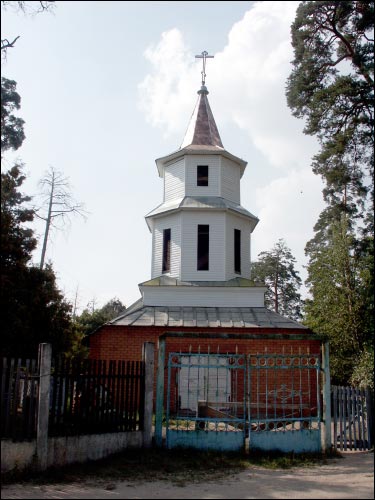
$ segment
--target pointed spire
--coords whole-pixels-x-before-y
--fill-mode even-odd
[[[198,92],[199,97],[191,118],[187,131],[180,147],[180,149],[190,146],[209,146],[218,147],[224,149],[208,100],[207,95],[209,93],[205,85],[205,81],[206,75],[205,71],[206,67],[206,59],[215,57],[208,55],[207,51],[203,51],[202,55],[194,56],[203,60],[202,80],[202,84],[201,88]]]
[[[191,145],[198,146],[212,146],[224,149],[207,97],[208,92],[206,87],[202,85],[200,91],[198,91],[199,97],[191,118],[189,125],[180,149]]]

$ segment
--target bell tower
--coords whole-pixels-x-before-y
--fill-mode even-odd
[[[175,278],[180,281],[225,281],[235,278],[250,278],[250,239],[258,219],[240,205],[240,181],[248,163],[225,150],[208,101],[208,91],[205,85],[205,57],[214,57],[202,52],[203,62],[202,85],[198,93],[198,99],[185,135],[179,150],[156,160],[159,176],[164,180],[164,198],[162,203],[145,217],[152,235],[152,278],[163,276]]]

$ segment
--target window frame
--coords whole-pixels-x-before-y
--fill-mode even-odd
[[[197,229],[197,271],[209,271],[209,224],[198,224]]]
[[[234,270],[235,274],[241,274],[241,230],[235,228],[234,231]]]
[[[162,258],[162,274],[170,272],[171,266],[171,228],[165,228],[167,229],[163,229],[163,237]]]
[[[202,187],[208,187],[209,183],[209,166],[207,165],[197,165],[197,186]],[[205,169],[204,173],[201,169]]]

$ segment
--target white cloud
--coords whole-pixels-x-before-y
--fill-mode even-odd
[[[286,103],[285,91],[286,81],[292,68],[293,51],[290,38],[290,29],[299,2],[266,1],[253,4],[240,21],[234,24],[228,35],[227,45],[216,54],[213,61],[209,60],[207,70],[207,85],[210,92],[209,98],[219,129],[224,125],[241,128],[248,136],[250,141],[262,154],[266,162],[279,171],[280,176],[268,185],[256,190],[256,214],[261,220],[254,233],[252,255],[253,260],[260,251],[270,249],[279,238],[284,238],[299,263],[305,263],[304,248],[306,243],[313,235],[313,227],[323,206],[321,180],[311,172],[311,159],[318,149],[316,140],[303,134],[303,122],[293,117]],[[174,29],[162,34],[158,44],[146,50],[145,55],[152,65],[152,71],[139,86],[140,105],[150,123],[161,128],[166,135],[176,134],[176,145],[181,141],[195,103],[195,94],[199,86],[199,68],[179,29]],[[253,211],[254,200],[243,200],[244,206]]]
[[[256,260],[259,253],[265,250],[270,250],[279,239],[284,239],[300,266],[307,263],[304,253],[304,248],[307,241],[313,237],[313,228],[323,207],[323,203],[321,191],[323,186],[320,178],[312,173],[311,169],[307,168],[299,170],[293,170],[286,176],[275,180],[265,187],[256,189],[256,198],[257,214],[260,220],[254,234],[252,249],[252,260]]]
[[[304,166],[316,150],[316,142],[302,134],[303,123],[292,116],[286,104],[285,89],[286,80],[290,72],[293,53],[290,41],[290,29],[298,2],[278,2],[268,1],[255,3],[239,22],[235,23],[228,35],[228,43],[221,52],[216,53],[214,62],[208,61],[207,84],[212,93],[211,100],[215,101],[214,112],[223,121],[236,124],[248,134],[252,142],[273,166],[286,170]],[[152,70],[139,86],[139,104],[149,122],[161,128],[167,136],[175,132],[177,142],[181,140],[194,105],[195,93],[199,85],[199,71],[192,52],[185,43],[181,32],[175,28],[162,34],[158,44],[147,48],[144,55],[152,65]]]

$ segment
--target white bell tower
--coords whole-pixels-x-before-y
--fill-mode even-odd
[[[222,143],[208,100],[208,91],[205,85],[205,67],[208,54],[204,51],[201,56],[195,56],[203,59],[202,84],[198,94],[198,99],[181,146],[177,151],[156,160],[159,176],[164,180],[164,193],[163,202],[146,216],[146,221],[152,234],[152,279],[140,285],[144,301],[150,305],[175,305],[237,306],[246,305],[263,306],[264,287],[250,285],[250,248],[251,234],[258,222],[257,218],[240,205],[240,181],[248,163],[226,151]],[[156,288],[153,293],[149,287]],[[243,297],[238,303],[238,296]]]

